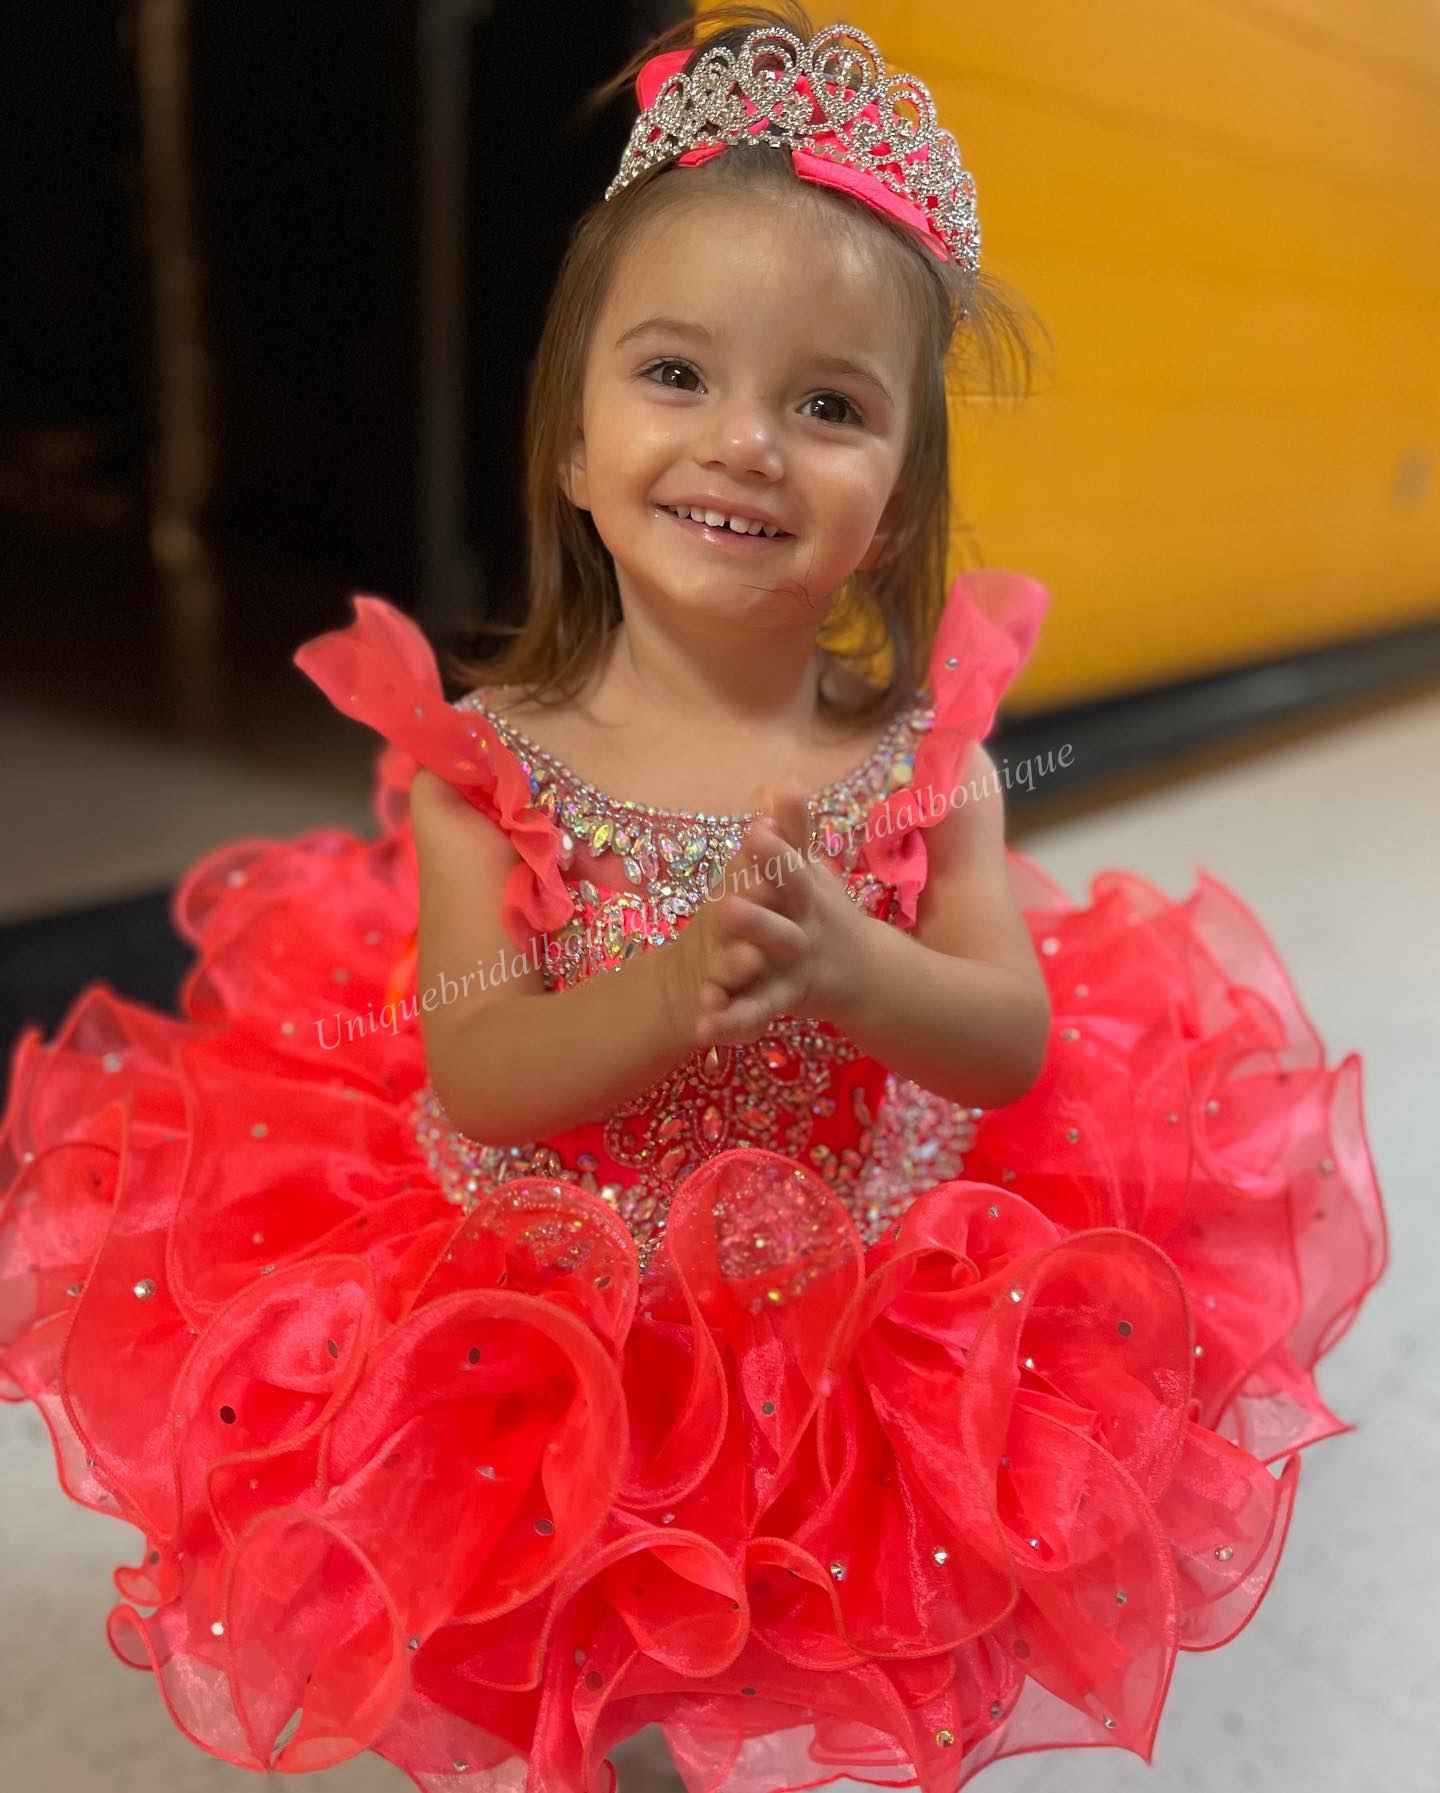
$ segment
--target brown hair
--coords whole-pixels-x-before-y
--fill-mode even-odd
[[[547,314],[532,374],[525,425],[528,609],[522,624],[487,623],[478,631],[508,638],[490,659],[452,658],[451,670],[468,684],[515,685],[540,704],[564,703],[581,691],[622,613],[614,566],[588,512],[573,505],[558,476],[579,420],[591,333],[621,255],[642,226],[672,206],[695,204],[716,193],[767,190],[780,203],[824,205],[828,223],[863,231],[886,267],[917,346],[896,532],[880,564],[855,571],[839,589],[817,639],[867,675],[877,662],[884,670],[860,714],[871,718],[896,712],[925,681],[929,652],[942,606],[951,531],[948,394],[1001,396],[1010,370],[1020,370],[1019,394],[1030,391],[1034,353],[1025,324],[1039,321],[1009,290],[984,275],[967,275],[914,242],[908,231],[855,198],[798,178],[789,156],[758,145],[736,145],[677,176],[666,163],[589,208],[574,228]],[[640,67],[654,54],[689,47],[688,71],[703,51],[718,44],[735,51],[752,29],[780,25],[807,42],[817,33],[802,6],[789,0],[770,5],[730,4],[685,20],[657,35],[589,98],[590,113],[633,84]]]

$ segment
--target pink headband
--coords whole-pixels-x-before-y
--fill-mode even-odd
[[[849,27],[835,25],[807,46],[783,32],[754,33],[737,60],[716,49],[701,57],[688,78],[683,72],[693,53],[685,48],[653,56],[640,70],[635,84],[640,111],[619,173],[605,194],[606,199],[648,168],[670,161],[685,167],[700,165],[747,134],[790,149],[793,168],[801,178],[848,193],[904,226],[934,254],[972,271],[978,266],[979,230],[974,213],[974,181],[960,164],[953,137],[937,128],[931,96],[915,78],[899,74],[883,84],[883,63],[870,40]],[[762,40],[760,53],[774,53],[781,39],[799,53],[766,94],[768,109],[757,106],[754,40]],[[829,76],[833,45],[859,42],[872,56],[846,64],[846,75],[818,95],[801,62]],[[913,106],[919,123],[913,123],[896,110],[897,99]],[[861,88],[849,85],[849,69],[860,67]],[[859,106],[857,100],[872,93],[887,105],[885,114],[874,98]],[[717,121],[723,121],[723,137],[716,139]]]

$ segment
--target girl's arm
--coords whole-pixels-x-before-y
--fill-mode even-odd
[[[443,781],[422,769],[411,787],[411,814],[420,878],[417,985],[422,998],[422,1024],[429,1079],[452,1124],[481,1143],[501,1145],[540,1140],[610,1112],[670,1072],[696,1047],[695,1019],[685,1014],[678,981],[665,961],[682,942],[658,951],[639,953],[618,968],[564,991],[546,992],[541,964],[543,936],[524,955],[500,922],[502,893],[517,854],[500,829]],[[498,955],[508,969],[501,982],[489,977]],[[425,1011],[422,997],[428,990],[441,993]],[[486,988],[473,975],[479,966],[486,967]]]
[[[969,800],[926,831],[928,873],[912,935],[879,921],[867,920],[867,950],[857,956],[857,974],[839,1026],[864,1050],[898,1074],[960,1104],[996,1107],[1017,1099],[1036,1081],[1046,1057],[1051,1017],[1048,992],[1025,923],[1010,886],[1005,859],[1003,797],[990,757],[978,744],[972,751]]]

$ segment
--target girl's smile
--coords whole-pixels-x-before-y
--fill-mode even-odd
[[[726,524],[714,526],[698,522],[689,517],[682,518],[668,507],[656,506],[655,511],[657,516],[690,535],[695,545],[742,556],[783,549],[796,538],[791,535],[767,536],[763,533],[745,534],[735,531]]]

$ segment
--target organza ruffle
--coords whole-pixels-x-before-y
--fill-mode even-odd
[[[660,1723],[694,1793],[771,1793],[840,1777],[949,1793],[998,1756],[1065,1745],[1114,1744],[1148,1758],[1178,1651],[1215,1647],[1249,1621],[1271,1580],[1289,1521],[1302,1447],[1340,1429],[1312,1376],[1384,1266],[1384,1221],[1361,1125],[1358,1061],[1330,1068],[1275,955],[1242,904],[1208,880],[1179,905],[1117,873],[1073,907],[1021,858],[1014,862],[1056,1012],[1044,1077],[1024,1101],[981,1117],[963,1178],[936,1185],[871,1249],[814,1170],[764,1151],[731,1151],[694,1171],[675,1197],[652,1279],[610,1207],[570,1185],[526,1178],[469,1214],[444,1202],[408,1117],[425,1069],[414,1019],[377,1023],[406,969],[415,905],[413,856],[403,829],[370,843],[336,833],[228,848],[196,868],[176,896],[176,917],[197,951],[178,1022],[87,990],[49,1047],[31,1032],[18,1043],[0,1155],[0,1395],[40,1407],[68,1494],[139,1528],[138,1562],[119,1569],[109,1637],[122,1660],[154,1670],[175,1722],[206,1750],[250,1769],[313,1770],[374,1749],[422,1787],[596,1793],[614,1784],[605,1752],[647,1722]]]
[[[502,903],[502,921],[512,939],[524,950],[540,935],[563,924],[572,914],[572,901],[560,869],[561,832],[544,810],[532,805],[530,779],[481,713],[446,704],[433,650],[415,623],[380,598],[356,595],[354,623],[306,642],[294,660],[342,712],[371,726],[390,744],[381,764],[376,806],[382,826],[393,829],[405,820],[406,798],[416,765],[424,765],[453,786],[506,833],[521,858],[509,876]]]
[[[871,808],[862,838],[861,863],[896,890],[891,921],[907,930],[914,926],[927,871],[925,831],[967,797],[952,795],[963,781],[970,749],[990,733],[1002,694],[1030,654],[1048,604],[1048,591],[1034,578],[998,569],[980,569],[957,575],[950,589],[933,644],[926,685],[934,704],[934,723],[917,750],[911,780]]]

